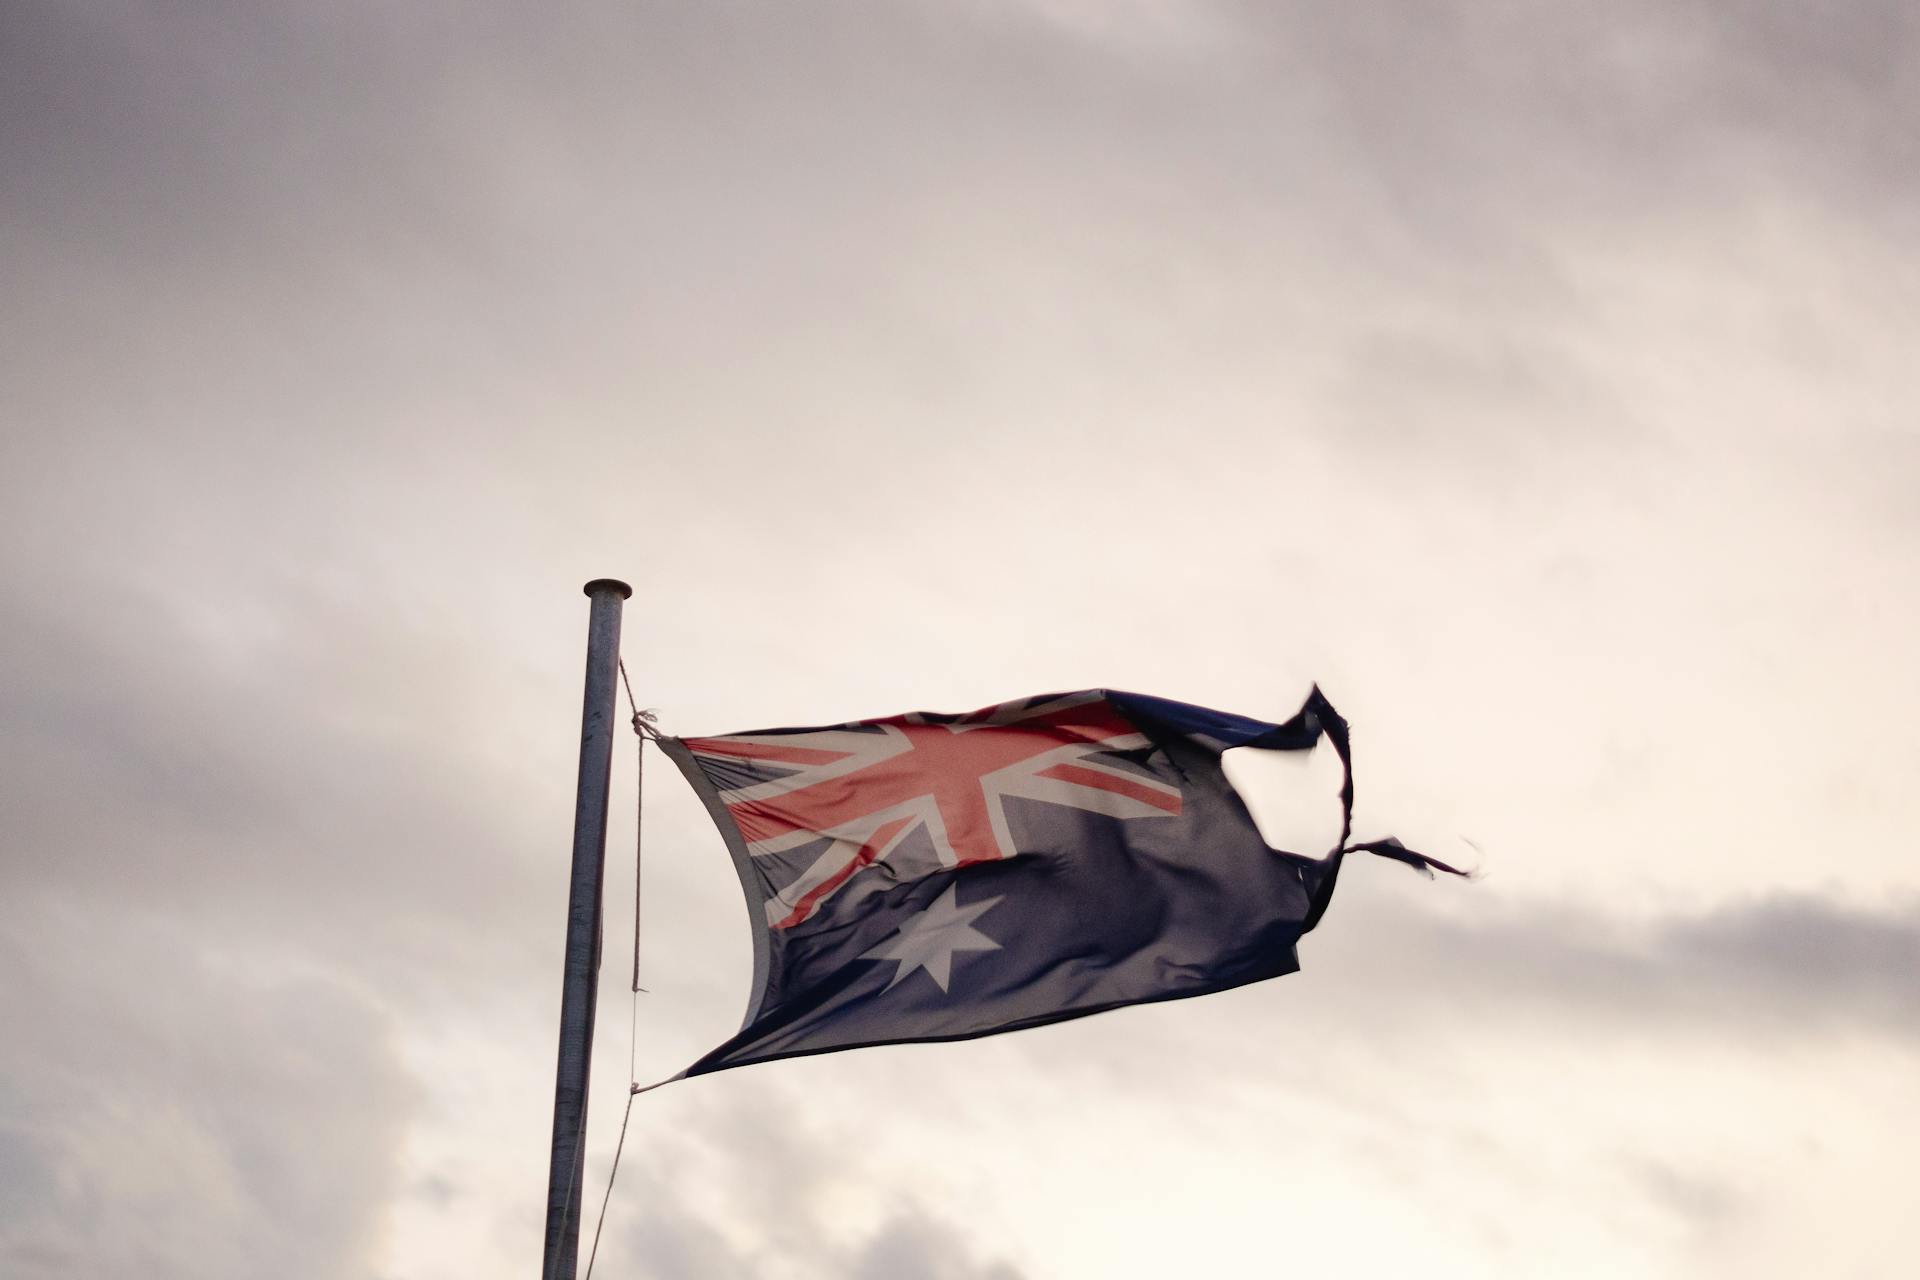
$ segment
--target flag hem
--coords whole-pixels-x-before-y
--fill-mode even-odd
[[[753,944],[753,967],[751,992],[747,1011],[740,1028],[742,1032],[759,1017],[771,980],[771,944],[765,924],[767,898],[758,873],[737,826],[718,792],[680,738],[663,736],[658,741],[661,748],[675,763],[701,800],[723,839],[731,858],[746,901]]]
[[[1121,1009],[1214,995],[1302,971],[1297,954],[1300,940],[1308,930],[1302,930],[1288,947],[1288,966],[1265,972],[1252,973],[1221,983],[1212,983],[1190,990],[1162,992],[1142,998],[1123,999],[1087,1008],[1052,1012],[972,1031],[888,1039],[879,1039],[780,1051],[764,1056],[702,1065],[729,1046],[723,1044],[683,1070],[678,1078],[691,1079],[732,1069],[852,1049],[918,1044],[953,1043],[1066,1022]]]

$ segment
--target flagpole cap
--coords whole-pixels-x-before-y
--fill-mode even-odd
[[[589,581],[583,587],[583,593],[589,597],[593,597],[610,592],[617,592],[622,600],[630,598],[632,594],[631,585],[616,579],[602,578]]]

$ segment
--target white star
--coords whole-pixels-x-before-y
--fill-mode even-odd
[[[1000,896],[960,908],[955,901],[955,886],[950,884],[941,896],[920,913],[907,921],[894,936],[859,957],[898,961],[898,967],[886,989],[890,989],[916,969],[924,969],[945,993],[948,989],[954,952],[997,950],[1002,945],[971,927],[973,921],[1003,900]]]

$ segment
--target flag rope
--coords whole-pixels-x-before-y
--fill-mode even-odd
[[[637,993],[646,991],[640,983],[640,966],[643,850],[642,821],[644,794],[644,772],[645,744],[648,738],[659,739],[655,712],[638,708],[623,659],[618,659],[618,668],[627,696],[632,714],[630,722],[637,738],[636,751],[635,896],[633,956],[631,990]]]
[[[590,1250],[586,1269],[582,1280],[590,1280],[610,1198],[623,1149],[634,1100],[642,1090],[637,1083],[631,1083],[625,1111],[607,1183]],[[636,1008],[635,1016],[637,1026],[637,994],[634,1001]]]
[[[631,1117],[634,1098],[646,1090],[637,1082],[637,1027],[638,995],[647,991],[640,983],[641,912],[642,902],[644,771],[645,748],[647,739],[659,739],[655,713],[638,707],[623,659],[618,659],[618,668],[632,714],[630,722],[636,737],[635,903],[632,977],[630,1003],[629,1092],[618,1139],[582,1280],[590,1280]]]

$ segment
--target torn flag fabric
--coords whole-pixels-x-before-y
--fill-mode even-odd
[[[1072,1018],[1121,1006],[1205,994],[1296,971],[1296,943],[1324,914],[1344,853],[1370,851],[1424,868],[1454,869],[1387,840],[1349,845],[1352,788],[1347,724],[1316,688],[1296,715],[1279,725],[1139,694],[1102,690],[1024,698],[963,715],[917,713],[832,726],[660,740],[705,802],[731,853],[748,900],[754,934],[754,984],[743,1028],[684,1074],[866,1045],[969,1038]],[[1305,751],[1325,737],[1344,766],[1342,841],[1325,858],[1270,848],[1221,768],[1221,754],[1236,746]]]

